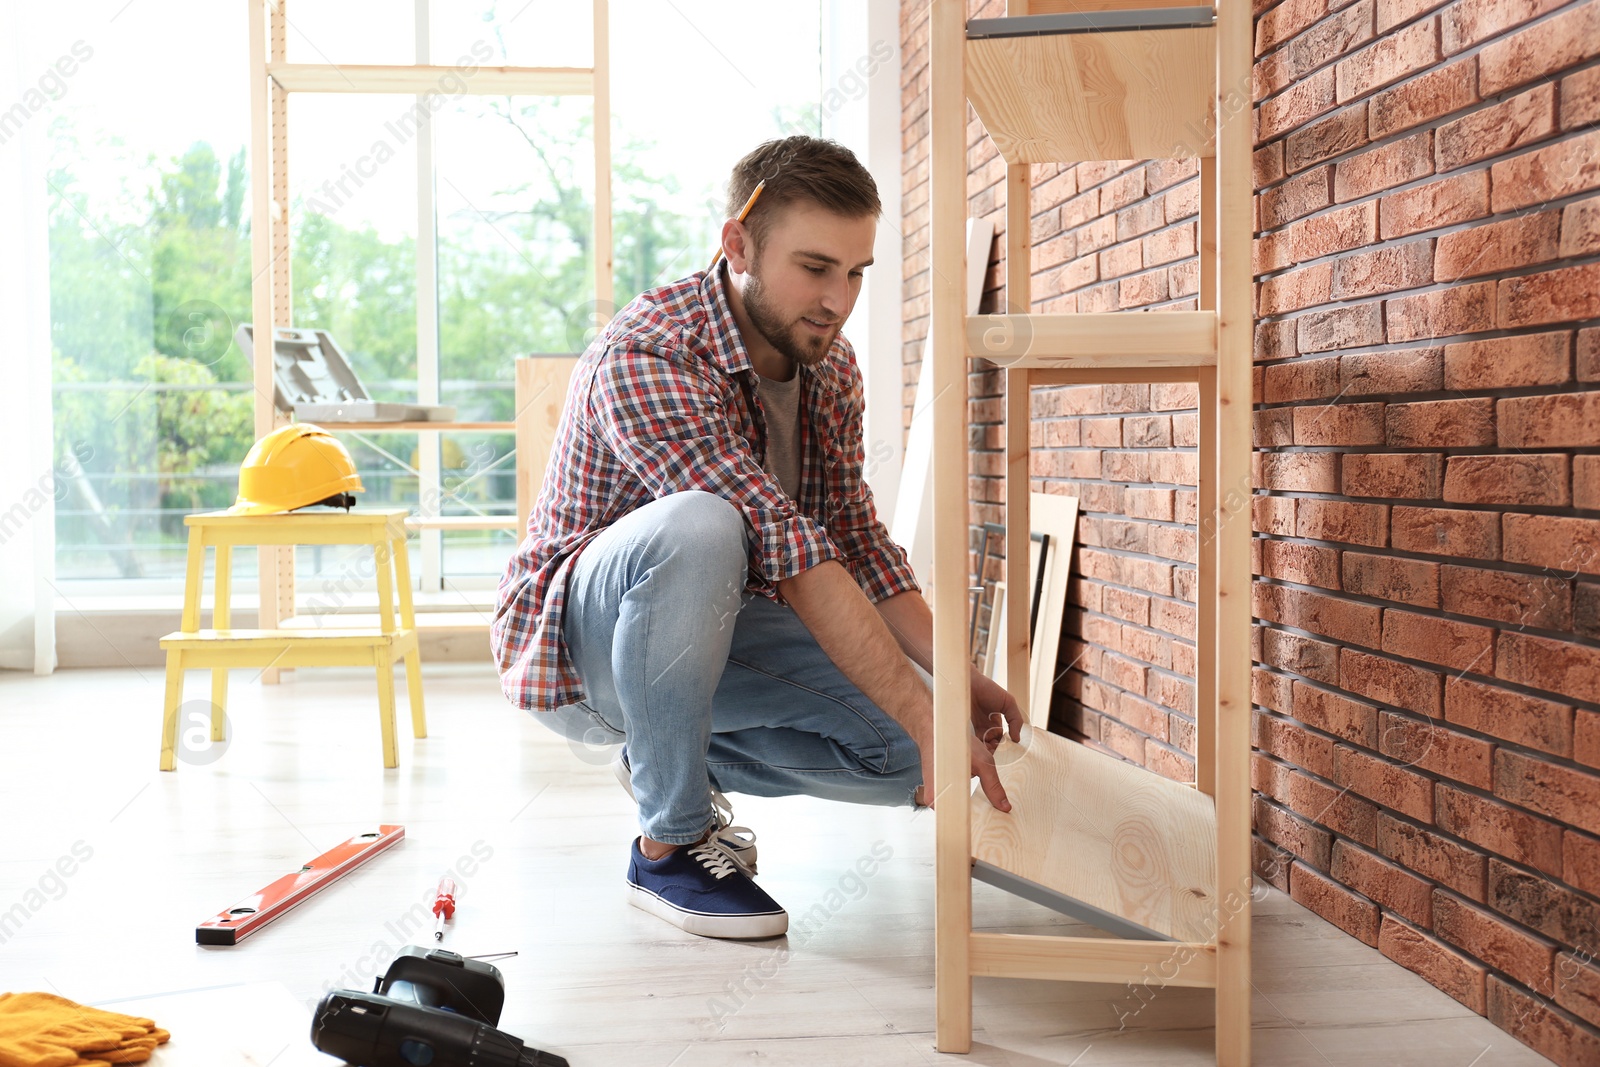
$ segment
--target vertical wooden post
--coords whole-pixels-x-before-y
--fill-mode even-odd
[[[1007,210],[1006,264],[1007,268],[1007,311],[1014,314],[1027,314],[1031,307],[1031,164],[1008,164],[1006,178]]]
[[[969,779],[970,691],[967,682],[966,572],[968,548],[967,454],[968,444],[964,281],[965,277],[963,220],[966,214],[964,48],[965,0],[932,0],[929,6],[930,66],[930,340],[923,374],[933,374],[933,423],[941,429],[933,439],[934,777],[939,792],[936,811],[936,1045],[940,1052],[966,1053],[971,1045],[971,980],[968,957],[971,920]]]
[[[1038,694],[1031,691],[1029,615],[1030,611],[1029,538],[1031,529],[1029,499],[1030,427],[1030,373],[1026,368],[1005,371],[1006,454],[1005,517],[1006,586],[1018,592],[1005,606],[1007,638],[1005,684],[1023,708],[1024,718],[1031,722],[1047,721],[1049,692]],[[1008,314],[1027,314],[1031,309],[1031,196],[1032,185],[1031,164],[1009,164],[1006,176],[1006,293]],[[1026,14],[1026,4],[1012,0],[1007,15]],[[1033,705],[1040,699],[1046,703],[1042,712]]]
[[[1219,177],[1218,221],[1217,520],[1218,561],[1217,706],[1217,887],[1220,912],[1217,939],[1217,1060],[1226,1067],[1250,1063],[1250,756],[1251,592],[1251,500],[1253,292],[1251,142],[1252,10],[1247,0],[1220,0],[1218,6],[1217,165]]]
[[[1005,409],[1006,424],[1005,543],[1005,583],[1009,593],[1004,604],[1006,645],[1003,651],[1004,674],[990,674],[1001,679],[1020,705],[1026,722],[1037,722],[1033,703],[1040,695],[1032,693],[1030,610],[1033,585],[1030,563],[1030,533],[1029,468],[1030,370],[1009,368],[1005,373],[1006,388]],[[999,621],[991,617],[991,627]]]
[[[1196,611],[1196,676],[1195,709],[1196,735],[1196,788],[1209,795],[1216,796],[1217,710],[1217,654],[1219,621],[1217,591],[1219,520],[1217,513],[1217,376],[1214,368],[1201,368],[1198,373],[1197,525]]]
[[[1215,797],[1216,743],[1216,658],[1218,622],[1216,588],[1218,559],[1217,472],[1217,380],[1215,367],[1200,367],[1197,372],[1197,541],[1198,545],[1196,595],[1196,788]],[[1198,230],[1198,253],[1200,272],[1199,309],[1216,311],[1217,254],[1216,233],[1216,161],[1213,155],[1199,158],[1200,214]]]

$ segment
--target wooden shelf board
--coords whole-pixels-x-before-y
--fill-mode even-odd
[[[1138,368],[1215,366],[1217,319],[1214,311],[1128,312],[972,315],[965,318],[964,329],[968,353],[1006,367],[1073,368]]]
[[[978,358],[988,359],[1004,370],[1019,369],[1105,371],[1123,370],[1134,373],[1156,369],[1173,370],[1185,370],[1190,372],[1175,380],[1194,380],[1196,368],[1215,365],[1215,360],[1204,357],[1165,355],[1151,356],[1124,354],[1095,356],[1089,355],[1067,355],[1057,356],[1034,354],[1017,357],[996,357],[974,354]],[[1136,382],[1144,379],[1135,377],[1109,380]]]
[[[1132,30],[1195,27],[1215,27],[1215,9],[1208,4],[1159,7],[1131,7],[1124,5],[1095,11],[1083,10],[970,19],[967,24],[968,40],[974,39],[1071,33],[1099,33]]]
[[[1007,163],[1030,163],[1192,157],[1214,154],[1215,28],[1192,27],[980,39],[966,41],[968,99]]]
[[[1026,379],[1027,386],[1097,384],[1142,384],[1197,383],[1201,367],[1166,366],[1160,367],[1088,367],[1054,364],[1048,367],[1006,367],[1007,372]]]
[[[1213,942],[1216,922],[1215,805],[1209,796],[1046,731],[1029,730],[1020,747],[1006,742],[997,755],[1001,778],[1014,807],[1010,815],[994,810],[980,792],[972,797],[973,859],[1169,938],[1187,942]]]
[[[1192,6],[1196,0],[1030,0],[1028,7],[1030,14],[1040,15],[1044,14],[1126,10],[1132,7],[1166,9]]]
[[[447,95],[472,94],[495,95],[593,95],[595,81],[593,68],[575,67],[480,67],[467,76],[449,66],[395,65],[320,64],[269,62],[266,66],[268,75],[286,92],[403,94],[436,93]]]
[[[1152,940],[1170,943],[1173,939],[1167,935],[1136,923],[1010,873],[981,860],[973,860],[972,875],[974,879],[992,885],[1009,893],[1059,912],[1117,937],[1132,940]]]

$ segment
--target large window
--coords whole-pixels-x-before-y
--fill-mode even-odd
[[[185,513],[228,506],[252,435],[251,367],[231,338],[251,312],[245,0],[110,0],[40,8],[45,40],[88,55],[53,108],[50,243],[57,449],[67,475],[57,521],[59,577],[98,590],[175,590],[181,585]],[[587,98],[514,98],[455,95],[433,116],[431,152],[409,130],[410,97],[295,95],[290,110],[294,325],[332,330],[366,386],[381,400],[419,397],[418,301],[437,301],[437,393],[463,419],[511,419],[514,358],[579,352],[610,309],[595,307],[592,279],[592,108]],[[618,302],[704,266],[715,246],[729,167],[763,138],[818,130],[819,4],[612,0],[614,286]],[[487,51],[489,64],[589,65],[589,5],[551,0],[435,2],[427,50],[436,64]],[[413,62],[417,5],[399,0],[332,0],[290,6],[289,59],[306,62]],[[441,434],[435,497],[443,514],[510,514],[515,500],[510,435]],[[416,505],[429,488],[416,434],[345,435],[368,490],[363,503]],[[509,531],[446,532],[412,571],[461,588],[491,585],[516,542]],[[433,288],[419,291],[416,247],[425,236],[437,246]],[[431,158],[432,217],[418,217],[419,151]],[[338,563],[302,551],[297,570],[309,578]],[[255,563],[248,552],[238,561],[242,579]]]

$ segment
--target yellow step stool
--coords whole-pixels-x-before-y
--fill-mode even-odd
[[[228,670],[235,667],[372,666],[376,671],[384,767],[397,767],[393,665],[404,659],[414,738],[427,737],[406,541],[406,508],[342,512],[245,515],[216,512],[185,516],[189,532],[184,606],[180,630],[159,640],[167,658],[160,769],[176,770],[175,745],[185,669],[212,670],[211,741],[224,741]],[[379,605],[375,626],[322,628],[282,625],[276,628],[230,629],[231,553],[235,545],[372,545]],[[212,630],[198,627],[206,547],[215,547],[216,591]]]

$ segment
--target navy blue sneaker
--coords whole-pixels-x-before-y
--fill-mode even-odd
[[[758,853],[755,833],[747,827],[732,824],[733,808],[725,795],[713,788],[712,801],[717,814],[718,826],[714,833],[717,842],[746,875],[753,877],[758,873],[757,864]],[[612,762],[613,773],[631,799],[634,795],[631,779],[632,774],[625,744],[619,748]]]
[[[690,933],[707,937],[734,939],[755,939],[781,936],[787,931],[788,917],[784,909],[750,879],[714,838],[700,844],[681,846],[659,860],[650,860],[642,854],[637,837],[633,842],[628,877],[631,904]]]

